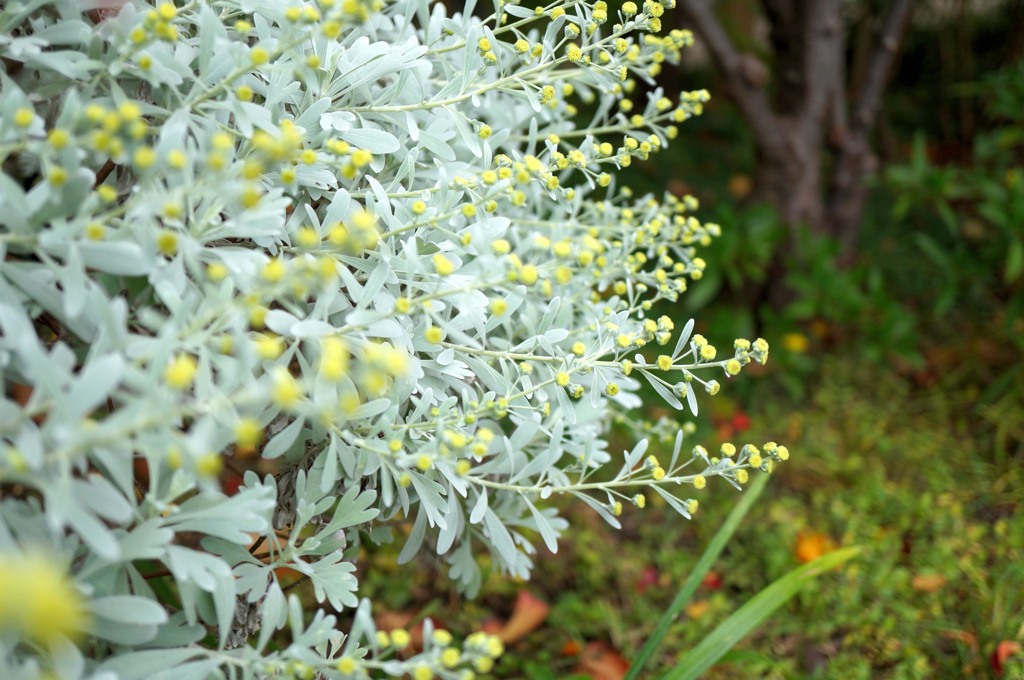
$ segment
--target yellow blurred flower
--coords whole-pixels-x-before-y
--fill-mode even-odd
[[[783,348],[788,352],[799,353],[806,353],[809,349],[809,341],[807,337],[800,333],[788,333],[783,336],[782,341]]]
[[[0,626],[1,631],[11,631],[37,643],[50,645],[64,638],[77,637],[88,628],[89,617],[84,600],[67,574],[55,564],[53,559],[40,553],[27,553],[0,556]]]

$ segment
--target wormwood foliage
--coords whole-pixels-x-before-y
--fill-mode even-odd
[[[700,335],[648,314],[655,301],[675,299],[705,268],[695,249],[720,231],[693,218],[695,199],[636,197],[615,182],[614,171],[653,154],[677,134],[675,124],[701,112],[707,93],[629,95],[692,41],[687,32],[661,33],[662,2],[626,3],[613,17],[604,3],[558,2],[536,8],[507,3],[451,16],[424,0],[230,0],[108,3],[88,11],[76,0],[11,0],[0,9],[0,223],[0,363],[6,384],[0,412],[0,677],[132,678],[434,676],[465,679],[490,669],[501,642],[479,633],[460,641],[427,626],[423,649],[399,655],[409,634],[375,630],[368,603],[359,601],[354,573],[361,540],[385,541],[398,521],[411,524],[401,560],[428,549],[446,557],[452,577],[471,594],[482,580],[475,556],[488,552],[499,570],[525,578],[538,540],[554,551],[566,523],[543,501],[556,493],[577,496],[615,526],[624,505],[642,508],[652,492],[689,518],[703,486],[715,476],[735,485],[789,455],[784,446],[726,446],[713,458],[699,445],[686,453],[668,423],[635,426],[667,449],[648,453],[648,438],[623,455],[610,452],[603,437],[612,419],[637,404],[641,379],[675,409],[697,411],[696,387],[713,393],[748,362],[767,359],[767,343],[738,340],[726,357]],[[310,579],[320,608],[310,614],[277,581],[281,567]],[[339,632],[333,612],[346,611],[354,625]]]

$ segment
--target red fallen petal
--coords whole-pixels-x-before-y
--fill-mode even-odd
[[[567,657],[579,655],[582,650],[580,643],[575,640],[568,640],[563,645],[560,651],[560,654]]]
[[[242,476],[234,475],[224,480],[222,487],[224,493],[229,496],[237,494],[243,482]]]
[[[714,571],[709,571],[702,580],[701,585],[714,590],[718,590],[721,588],[723,580],[720,574]]]
[[[638,592],[641,593],[645,592],[650,587],[658,585],[659,581],[658,572],[654,567],[646,567],[637,581],[636,587]]]
[[[1019,642],[1003,640],[997,644],[991,658],[991,664],[993,669],[997,675],[1002,675],[1005,663],[1008,658],[1021,652],[1022,648]]]
[[[629,662],[616,651],[609,649],[602,643],[589,643],[576,669],[578,673],[590,675],[593,680],[622,680],[629,668]]]
[[[540,626],[547,618],[549,611],[549,605],[525,590],[520,590],[512,614],[504,626],[496,635],[505,643],[510,644],[522,638]]]

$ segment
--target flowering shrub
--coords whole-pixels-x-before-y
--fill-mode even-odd
[[[737,340],[729,353],[650,311],[658,300],[675,300],[705,268],[695,249],[720,231],[693,218],[695,199],[634,197],[613,172],[658,151],[708,97],[704,91],[629,96],[692,40],[687,32],[661,33],[662,2],[628,3],[613,17],[604,3],[558,2],[535,9],[512,4],[451,16],[425,0],[132,2],[86,10],[76,0],[19,0],[0,9],[1,159],[0,359],[6,387],[0,407],[0,677],[130,678],[435,676],[462,679],[489,670],[502,644],[480,633],[461,641],[427,624],[422,648],[409,651],[406,631],[377,631],[354,577],[360,542],[386,540],[399,519],[410,524],[402,561],[426,548],[446,557],[453,579],[471,595],[482,581],[476,556],[485,551],[506,574],[526,577],[538,538],[553,552],[566,523],[543,501],[556,493],[579,497],[609,522],[653,493],[690,518],[704,484],[717,477],[736,486],[789,455],[783,446],[725,446],[713,457],[699,445],[686,452],[671,423],[631,424],[644,439],[625,455],[610,452],[603,437],[613,417],[637,405],[642,380],[675,409],[697,411],[697,395],[768,355],[766,342]],[[309,578],[320,606],[310,618],[277,578],[282,567]],[[346,611],[353,625],[339,632],[331,612]],[[648,454],[648,436],[667,449]]]

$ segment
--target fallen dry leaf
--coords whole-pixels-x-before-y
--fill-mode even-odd
[[[942,575],[931,573],[915,575],[912,579],[911,584],[914,589],[920,592],[929,593],[935,592],[944,586],[948,579]]]
[[[620,654],[616,650],[610,649],[604,643],[594,642],[588,644],[576,669],[578,673],[590,675],[592,680],[622,680],[629,668],[629,662]]]
[[[700,600],[688,604],[685,608],[685,612],[688,617],[694,620],[700,619],[702,617],[708,612],[711,606],[709,601],[705,600]]]
[[[575,640],[570,639],[564,643],[560,651],[560,654],[567,657],[576,656],[580,654],[582,650],[581,644]]]
[[[794,550],[797,560],[803,563],[808,563],[835,549],[835,545],[828,536],[820,532],[801,532],[797,537],[796,545]]]
[[[506,644],[510,644],[522,638],[540,626],[547,618],[549,611],[549,605],[525,590],[520,590],[512,613],[506,624],[494,633]]]

